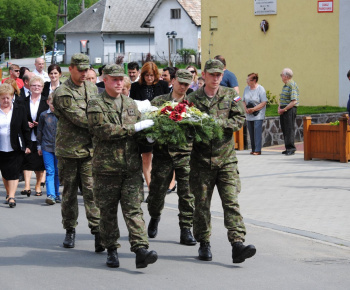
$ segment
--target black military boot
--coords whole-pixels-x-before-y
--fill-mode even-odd
[[[210,248],[211,248],[210,243],[211,242],[200,242],[200,247],[198,251],[199,255],[199,259],[205,261],[211,261],[212,259],[212,254]]]
[[[75,246],[75,233],[76,233],[74,228],[72,229],[67,229],[66,231],[66,235],[63,243],[63,247],[68,248],[74,248]]]
[[[158,258],[158,256],[156,252],[154,251],[149,251],[145,248],[140,248],[135,252],[136,254],[136,268],[145,268],[149,265],[147,264],[152,264],[156,262]]]
[[[95,234],[95,252],[102,252],[106,249],[105,248],[102,244],[100,236],[100,233],[99,232]]]
[[[114,248],[107,249],[107,259],[106,263],[108,267],[114,268],[118,268],[119,266],[119,261],[117,251],[117,249],[113,247]]]
[[[157,236],[158,228],[158,224],[160,220],[160,217],[156,218],[151,218],[151,219],[148,226],[148,234],[149,238],[155,238]]]
[[[180,243],[186,245],[194,245],[196,244],[196,240],[193,237],[190,229],[188,228],[182,228],[181,231],[180,239]]]
[[[250,258],[254,256],[256,252],[256,249],[254,245],[252,245],[244,246],[242,242],[235,242],[233,243],[232,244],[232,257],[233,263],[241,263],[245,261],[245,259]]]

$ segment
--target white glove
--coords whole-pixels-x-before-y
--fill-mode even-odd
[[[153,143],[156,141],[152,139],[153,138],[147,137],[146,138],[149,143]]]
[[[145,120],[144,120],[137,123],[135,123],[135,131],[138,132],[145,129],[153,126],[154,125],[154,121],[149,119]]]
[[[137,104],[138,109],[141,113],[148,112],[151,107],[151,104],[149,100],[140,101],[136,100],[135,101],[136,105]]]

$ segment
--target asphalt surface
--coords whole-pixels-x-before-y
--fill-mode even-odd
[[[166,204],[159,227],[159,235],[154,239],[150,239],[150,249],[158,251],[159,261],[145,269],[135,269],[135,254],[131,252],[123,216],[119,214],[122,247],[118,250],[121,268],[111,269],[105,266],[106,252],[95,254],[94,250],[93,237],[88,230],[81,195],[79,199],[80,214],[75,249],[66,249],[62,247],[64,236],[59,205],[47,206],[44,197],[24,197],[19,194],[24,184],[20,183],[17,193],[17,207],[13,209],[4,204],[0,204],[0,289],[194,289],[350,289],[350,231],[348,214],[350,209],[349,164],[322,160],[304,161],[301,153],[286,157],[279,151],[264,148],[261,156],[249,156],[249,151],[237,151],[242,187],[239,200],[247,228],[246,244],[255,244],[258,254],[241,264],[232,264],[230,246],[223,223],[223,215],[220,199],[216,191],[212,201],[212,235],[211,240],[213,261],[205,262],[197,260],[198,246],[179,245],[179,233],[176,191],[166,196]],[[149,220],[146,204],[142,204],[146,225]],[[5,191],[1,185],[0,199],[4,201]]]

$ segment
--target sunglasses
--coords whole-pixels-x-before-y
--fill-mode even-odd
[[[12,70],[15,72],[20,72],[20,70]]]
[[[196,72],[194,71],[188,71],[193,74]]]

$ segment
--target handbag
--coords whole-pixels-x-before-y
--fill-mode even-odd
[[[250,102],[245,106],[248,108],[253,108],[256,106],[251,102]],[[255,111],[252,113],[255,117],[256,116],[259,114],[260,110],[259,111]]]

